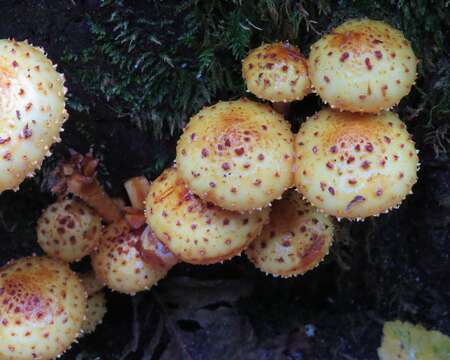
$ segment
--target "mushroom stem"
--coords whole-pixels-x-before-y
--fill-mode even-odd
[[[289,115],[290,109],[290,103],[286,102],[275,102],[271,105],[273,105],[274,110],[286,117]]]
[[[67,188],[70,193],[72,193],[80,198],[85,202],[95,209],[105,222],[110,223],[117,221],[122,218],[122,214],[121,210],[115,201],[107,195],[97,180],[93,178],[86,178],[79,174],[72,174],[67,180]]]
[[[55,184],[52,188],[52,192],[56,194],[63,195],[70,193],[74,194],[96,210],[98,214],[102,217],[105,222],[110,223],[120,220],[123,217],[121,208],[116,201],[109,197],[96,178],[96,168],[99,162],[89,153],[84,156],[75,152],[73,152],[70,160],[59,165],[54,173],[55,179]]]
[[[130,179],[125,182],[124,186],[126,190],[131,203],[132,207],[136,209],[143,210],[145,209],[145,201],[150,185],[149,181],[143,176],[139,176]]]

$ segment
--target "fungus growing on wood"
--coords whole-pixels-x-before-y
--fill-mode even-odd
[[[0,120],[2,124],[0,131],[0,192],[11,189],[16,190],[22,181],[27,177],[31,177],[36,170],[40,168],[45,156],[50,156],[50,146],[55,142],[59,142],[63,124],[68,116],[65,106],[65,96],[64,77],[56,71],[52,63],[46,56],[43,49],[32,46],[26,42],[2,39],[0,43]]]
[[[293,146],[293,138],[289,124],[282,116],[266,105],[253,102],[245,99],[220,103],[204,108],[196,115],[192,117],[177,145],[177,153],[176,162],[179,175],[191,190],[203,200],[232,211],[248,211],[264,207],[277,198],[292,184]]]
[[[328,108],[320,111],[303,123],[296,137],[295,148],[296,148],[295,183],[300,193],[312,204],[327,213],[342,218],[359,219],[379,214],[399,205],[411,190],[417,179],[418,158],[414,143],[403,122],[392,112],[383,112],[379,114],[361,114],[335,111]]]
[[[412,86],[415,82],[416,74],[417,60],[410,43],[399,30],[393,28],[384,22],[365,19],[349,20],[328,33],[311,46],[308,64],[309,74],[313,87],[313,91],[320,95],[323,101],[333,108],[355,112],[377,112],[391,108],[410,92]]]
[[[91,253],[97,246],[101,235],[102,229],[101,218],[90,208],[81,201],[73,199],[67,199],[58,201],[47,208],[40,217],[37,224],[37,235],[38,243],[48,256],[60,259],[69,262],[81,260],[83,257]]]
[[[242,67],[242,74],[248,90],[259,98],[271,101],[277,111],[286,114],[288,103],[296,100],[300,100],[310,93],[311,87],[308,74],[307,61],[301,53],[298,48],[286,42],[277,42],[279,43],[264,44],[257,48],[250,51],[247,57],[243,60]]]
[[[303,274],[317,266],[328,253],[333,239],[333,224],[330,217],[321,213],[302,199],[300,194],[294,191],[288,191],[281,200],[276,200],[272,205],[269,221],[264,227],[259,237],[247,248],[246,253],[251,262],[263,272],[276,276],[288,277]]]
[[[45,360],[55,358],[67,350],[80,334],[81,326],[86,310],[86,292],[78,276],[72,272],[66,263],[45,257],[26,257],[9,263],[0,269],[0,359],[18,360],[39,359]]]
[[[90,152],[84,156],[78,153],[72,152],[70,160],[60,163],[55,170],[53,175],[55,184],[52,189],[52,191],[62,197],[69,193],[77,196],[94,209],[101,217],[105,222],[110,223],[120,220],[123,216],[122,211],[118,203],[107,195],[96,178],[96,170],[98,162]]]
[[[169,168],[164,171],[151,185],[146,204],[146,215],[148,223],[157,236],[180,260],[194,264],[212,264],[228,259],[240,253],[253,240],[258,236],[263,226],[268,220],[269,209],[257,210],[250,213],[242,213],[225,210],[214,205],[203,201],[188,189],[175,168]]]

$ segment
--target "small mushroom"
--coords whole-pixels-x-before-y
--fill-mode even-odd
[[[355,112],[377,112],[391,108],[410,92],[412,86],[415,82],[416,76],[417,59],[409,42],[400,31],[393,28],[384,22],[365,19],[355,19],[346,22],[336,28],[329,34],[324,36],[312,45],[308,62],[309,72],[314,91],[327,103],[333,108]]]
[[[104,291],[101,290],[89,296],[87,300],[86,316],[82,324],[82,330],[84,334],[89,334],[94,332],[98,325],[100,325],[103,321],[103,319],[107,311],[106,302]]]
[[[263,272],[276,276],[288,277],[303,274],[317,266],[328,253],[333,239],[333,224],[331,218],[306,203],[297,192],[289,191],[284,195],[283,199],[275,201],[272,206],[269,223],[265,225],[259,237],[247,248],[246,253],[251,262]]]
[[[257,210],[250,213],[242,213],[225,210],[214,205],[203,201],[191,192],[180,178],[175,168],[169,168],[164,171],[151,185],[146,204],[146,215],[148,223],[158,237],[176,257],[183,261],[194,264],[212,264],[228,259],[238,254],[247,247],[249,243],[257,237],[268,218],[269,209]]]
[[[383,112],[379,114],[364,114],[341,112],[326,108],[306,120],[302,125],[296,137],[295,148],[296,146],[295,183],[300,193],[312,204],[325,212],[338,218],[361,219],[379,214],[399,205],[410,192],[417,179],[418,158],[414,143],[404,124],[394,112]]]
[[[290,129],[290,125],[282,116],[266,105],[253,102],[245,99],[220,103],[204,108],[190,120],[177,144],[176,164],[180,177],[193,192],[203,200],[232,211],[248,211],[264,207],[277,198],[292,184],[293,146],[293,136]]]
[[[144,261],[139,251],[140,247],[141,236],[145,228],[136,229],[132,229],[128,223],[123,219],[107,226],[104,231],[98,249],[91,256],[92,262],[92,266],[98,279],[111,289],[120,292],[133,295],[137,292],[148,289],[155,284],[166,275],[167,269],[157,267]]]
[[[26,257],[9,263],[0,269],[0,359],[21,360],[36,359],[49,360],[57,357],[67,350],[80,334],[82,321],[85,316],[87,295],[78,276],[72,271],[66,263],[45,257]]]
[[[101,218],[90,208],[81,201],[73,199],[67,199],[58,201],[47,208],[40,217],[37,224],[37,234],[38,242],[41,247],[48,256],[61,259],[68,262],[79,261],[85,256],[91,253],[97,246],[101,235],[102,229]]]
[[[0,192],[11,189],[16,190],[25,178],[32,176],[35,171],[39,169],[45,156],[50,156],[50,146],[55,142],[59,142],[63,124],[67,120],[68,116],[65,106],[65,95],[64,78],[62,74],[58,73],[52,63],[46,56],[43,49],[31,46],[27,41],[19,42],[14,40],[2,39],[0,43],[0,121],[2,125],[0,129]]]
[[[302,99],[309,94],[311,90],[306,58],[300,53],[298,48],[286,42],[277,42],[279,43],[264,44],[257,48],[252,50],[242,63],[242,74],[248,90],[261,99],[268,100],[274,103],[274,108],[278,111],[287,115],[288,109],[287,103]]]

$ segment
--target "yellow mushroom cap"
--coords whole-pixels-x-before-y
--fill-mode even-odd
[[[232,212],[202,201],[189,190],[174,168],[168,168],[151,185],[146,204],[146,213],[147,221],[157,236],[170,250],[179,259],[186,262],[196,264],[208,264],[220,262],[239,254],[258,235],[268,218],[269,210],[265,209],[247,213]]]
[[[98,292],[103,289],[104,285],[102,283],[96,276],[94,271],[89,271],[89,272],[81,274],[80,277],[82,281],[82,283],[88,295],[89,296],[90,296]]]
[[[252,263],[263,272],[278,276],[287,277],[305,273],[318,265],[328,253],[333,239],[333,224],[331,218],[305,202],[297,192],[289,191],[282,199],[274,202],[269,218],[269,223],[265,225],[259,237],[247,248],[246,253]]]
[[[252,50],[242,63],[242,73],[245,80],[248,90],[260,98],[268,100],[272,102],[290,102],[296,100],[300,100],[310,93],[310,81],[308,75],[307,61],[300,52],[298,48],[286,42],[280,42],[271,44],[264,44],[257,48]]]
[[[70,270],[66,263],[45,257],[26,257],[8,264],[0,269],[0,358],[12,360],[47,359],[53,359],[69,348],[79,335],[86,308],[86,293],[77,275]]]
[[[85,256],[91,253],[98,245],[102,230],[101,218],[92,210],[82,202],[78,200],[67,199],[56,202],[48,207],[43,213],[39,219],[37,225],[37,233],[38,243],[48,256],[71,262],[80,260]]]
[[[338,109],[356,112],[377,112],[388,109],[395,105],[405,96],[409,93],[416,78],[417,59],[408,40],[406,40],[402,33],[383,22],[366,19],[348,21],[336,28],[312,45],[308,62],[310,78],[315,91],[319,94],[323,101]]]
[[[310,203],[331,215],[353,219],[363,218],[379,214],[399,205],[411,190],[417,179],[418,158],[414,143],[403,122],[392,112],[383,112],[379,114],[361,114],[335,111],[328,108],[320,111],[303,123],[296,137],[296,165],[295,182],[298,189]]]
[[[111,289],[122,293],[131,294],[148,289],[165,276],[167,272],[158,267],[153,267],[148,264],[142,259],[138,249],[138,244],[143,230],[132,230],[126,222],[123,220],[106,226],[97,251],[91,254],[92,265],[98,279]]]
[[[49,155],[49,148],[55,141],[59,141],[59,133],[68,115],[65,109],[65,96],[64,78],[56,70],[41,48],[34,47],[25,42],[2,39],[0,43],[0,183],[0,192],[10,189],[16,189],[26,176],[31,176],[34,171],[40,167],[45,156]]]
[[[101,324],[105,315],[107,311],[106,302],[104,291],[100,291],[88,297],[86,311],[86,317],[82,324],[82,329],[84,334],[89,334],[94,332],[97,326]]]
[[[177,145],[177,167],[180,176],[194,193],[204,200],[228,210],[237,211],[247,211],[266,206],[273,200],[279,197],[292,184],[293,138],[289,124],[282,116],[266,105],[253,102],[245,99],[235,101],[221,102],[203,109],[196,115],[192,117]]]

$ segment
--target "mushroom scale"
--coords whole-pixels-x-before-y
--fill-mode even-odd
[[[242,73],[246,83],[247,89],[258,97],[273,102],[290,102],[296,100],[300,100],[310,93],[310,81],[308,75],[307,61],[300,52],[298,48],[286,42],[280,42],[271,44],[264,44],[257,48],[252,50],[242,63]]]
[[[325,103],[329,103],[331,107],[354,112],[376,112],[389,109],[395,105],[410,92],[412,86],[415,82],[416,76],[417,59],[409,42],[400,31],[393,28],[384,22],[365,19],[349,20],[339,26],[313,44],[309,55],[308,66],[311,81],[315,92],[317,92]]]
[[[37,233],[38,243],[48,256],[60,259],[69,262],[81,260],[83,257],[91,253],[98,245],[102,230],[101,218],[90,208],[81,201],[72,199],[68,199],[58,201],[47,208],[40,217],[37,224]]]
[[[228,259],[238,254],[248,246],[259,234],[264,224],[268,219],[269,209],[257,210],[250,213],[244,213],[234,212],[222,209],[210,203],[206,203],[193,194],[179,176],[175,168],[168,168],[151,185],[146,204],[146,213],[147,221],[157,236],[170,250],[177,257],[183,261],[194,264],[212,264]]]
[[[330,217],[321,213],[315,208],[309,205],[302,199],[300,194],[294,191],[289,191],[283,198],[273,203],[269,223],[265,225],[260,236],[247,248],[246,253],[251,262],[263,272],[276,276],[288,277],[303,274],[317,266],[329,252],[333,238],[333,224]]]
[[[248,211],[269,205],[274,199],[279,198],[286,189],[292,185],[293,145],[293,136],[290,130],[290,125],[282,116],[266,105],[253,102],[245,99],[220,103],[204,108],[190,120],[177,144],[177,154],[176,161],[179,174],[193,192],[205,201],[211,202],[225,209],[235,211]]]
[[[95,252],[91,254],[92,266],[98,279],[111,289],[119,292],[133,295],[137,292],[148,289],[155,284],[166,275],[167,271],[158,267],[152,266],[146,263],[140,254],[139,247],[140,239],[143,229],[132,230],[125,220],[121,220],[107,226],[104,231],[98,248]]]
[[[5,360],[52,359],[66,351],[79,335],[86,308],[86,293],[80,280],[74,272],[63,262],[45,257],[27,257],[9,263],[0,269],[0,358]]]
[[[298,190],[312,204],[327,213],[340,218],[359,219],[379,214],[399,205],[410,191],[417,180],[418,159],[417,152],[405,125],[394,112],[383,112],[379,114],[361,114],[338,111],[326,108],[306,120],[302,125],[296,137],[296,165],[295,182]]]
[[[0,43],[0,172],[0,192],[11,189],[17,189],[21,182],[28,176],[32,176],[33,172],[40,167],[44,157],[50,155],[49,148],[55,142],[59,142],[63,124],[68,116],[65,106],[65,96],[64,77],[56,71],[52,63],[41,48],[34,47],[25,42],[2,39]]]
[[[88,297],[86,311],[86,316],[82,324],[82,329],[84,334],[89,334],[94,332],[97,326],[101,324],[105,315],[107,311],[105,295],[104,291],[98,291]]]

